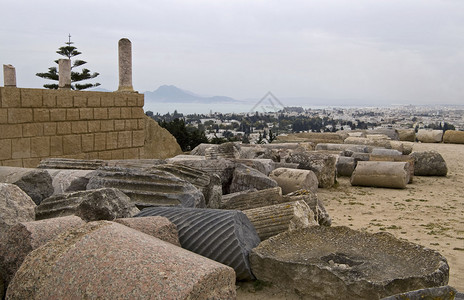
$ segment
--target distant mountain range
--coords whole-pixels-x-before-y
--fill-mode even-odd
[[[206,103],[204,104],[213,103],[235,103],[240,102],[232,98],[224,96],[201,96],[189,91],[184,90],[172,85],[163,85],[159,87],[159,88],[152,92],[148,91],[144,93],[145,97],[145,101],[155,102],[160,103]]]

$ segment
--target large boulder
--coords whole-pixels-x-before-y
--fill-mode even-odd
[[[439,130],[419,129],[416,135],[416,137],[419,142],[428,143],[439,143],[442,141],[443,137],[443,132],[444,131],[440,130]]]
[[[148,217],[128,218],[120,218],[113,220],[116,222],[124,225],[149,235],[170,243],[177,246],[181,246],[179,241],[178,232],[176,225],[168,220],[167,218],[159,216],[146,216]]]
[[[258,190],[269,189],[267,188],[277,187],[278,185],[276,181],[255,169],[246,166],[242,164],[238,164],[233,172],[233,176],[232,181],[230,185],[229,192],[232,193],[247,190],[254,188]]]
[[[412,129],[397,129],[397,131],[399,135],[399,140],[402,141],[415,142],[416,137],[415,134],[415,129],[411,128]]]
[[[80,228],[70,230],[29,254],[11,282],[6,295],[7,299],[140,299],[147,298],[172,299],[235,299],[235,275],[233,269],[118,223],[102,221],[88,223]]]
[[[54,189],[52,183],[52,179],[47,171],[29,168],[7,167],[0,167],[0,182],[11,183],[16,185],[29,195],[34,202],[38,205],[44,199],[48,197],[53,194]]]
[[[93,174],[93,170],[67,169],[46,169],[52,178],[52,183],[54,191],[53,193],[54,195],[63,193],[70,192],[85,190],[90,178]]]
[[[316,193],[318,186],[318,180],[316,176],[313,171],[309,170],[294,169],[284,168],[279,168],[270,173],[270,178],[275,180],[282,189],[282,193],[286,194],[302,189],[310,190]]]
[[[449,275],[449,267],[445,258],[437,252],[418,245],[397,239],[389,233],[380,233],[372,234],[365,232],[352,230],[347,227],[334,227],[315,226],[307,228],[285,232],[264,241],[249,254],[253,272],[259,280],[272,283],[284,289],[295,291],[301,296],[313,299],[377,299],[399,293],[427,287],[441,286],[447,284]]]
[[[446,130],[443,137],[443,142],[446,143],[460,144],[464,144],[464,131]]]
[[[0,277],[4,277],[6,287],[14,275],[21,265],[27,255],[32,251],[43,245],[60,234],[71,228],[79,227],[86,223],[81,218],[74,216],[66,216],[68,217],[55,218],[46,220],[26,222],[21,222],[11,227],[0,241]]]
[[[409,163],[407,162],[372,161],[359,161],[350,179],[352,186],[365,186],[376,187],[395,188],[404,189],[409,182],[410,179],[409,174]]]
[[[435,151],[426,151],[422,152],[414,152],[410,154],[415,160],[414,165],[414,175],[419,176],[446,176],[448,171],[447,165],[441,154]]]
[[[298,169],[302,169],[309,170],[313,171],[316,175],[318,182],[320,188],[330,188],[335,184],[337,171],[336,166],[338,155],[321,153],[317,152],[301,151],[295,151],[286,158],[286,162],[294,163],[298,163]]]
[[[20,222],[27,222],[35,220],[35,209],[36,205],[27,194],[14,184],[0,183],[0,239],[10,227]]]
[[[117,218],[131,217],[140,212],[131,201],[129,197],[117,189],[113,188],[96,189],[55,195],[44,200],[40,205],[36,207],[36,220],[53,218],[71,215],[77,216],[86,221],[109,220],[113,220]]]
[[[233,210],[203,209],[172,207],[151,207],[143,210],[135,217],[158,216],[162,216],[167,218],[177,226],[179,233],[179,239],[182,247],[193,252],[229,266],[235,270],[237,279],[242,280],[255,279],[251,271],[248,257],[251,250],[259,244],[260,240],[253,225],[246,216],[242,212]]]

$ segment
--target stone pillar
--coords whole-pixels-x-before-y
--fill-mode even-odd
[[[15,68],[11,65],[3,65],[4,82],[4,86],[7,87],[16,87],[16,75]]]
[[[134,92],[132,84],[132,59],[131,40],[125,38],[120,39],[118,44],[119,62],[119,83],[118,92]]]
[[[59,89],[71,89],[71,60],[69,59],[59,59]]]

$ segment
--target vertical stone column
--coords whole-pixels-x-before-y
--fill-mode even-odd
[[[125,38],[120,39],[118,44],[119,62],[119,83],[118,92],[134,92],[132,84],[132,59],[131,40]]]
[[[11,65],[3,65],[4,82],[4,86],[7,87],[16,87],[16,75],[15,68]]]
[[[59,59],[59,89],[71,89],[71,63],[70,59]]]

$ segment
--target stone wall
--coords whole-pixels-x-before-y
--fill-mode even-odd
[[[144,157],[145,123],[143,107],[144,103],[144,95],[136,93],[117,93],[59,90],[31,89],[8,87],[0,87],[0,165],[6,166],[35,167],[43,158],[52,157],[59,157],[89,159],[134,159]]]

